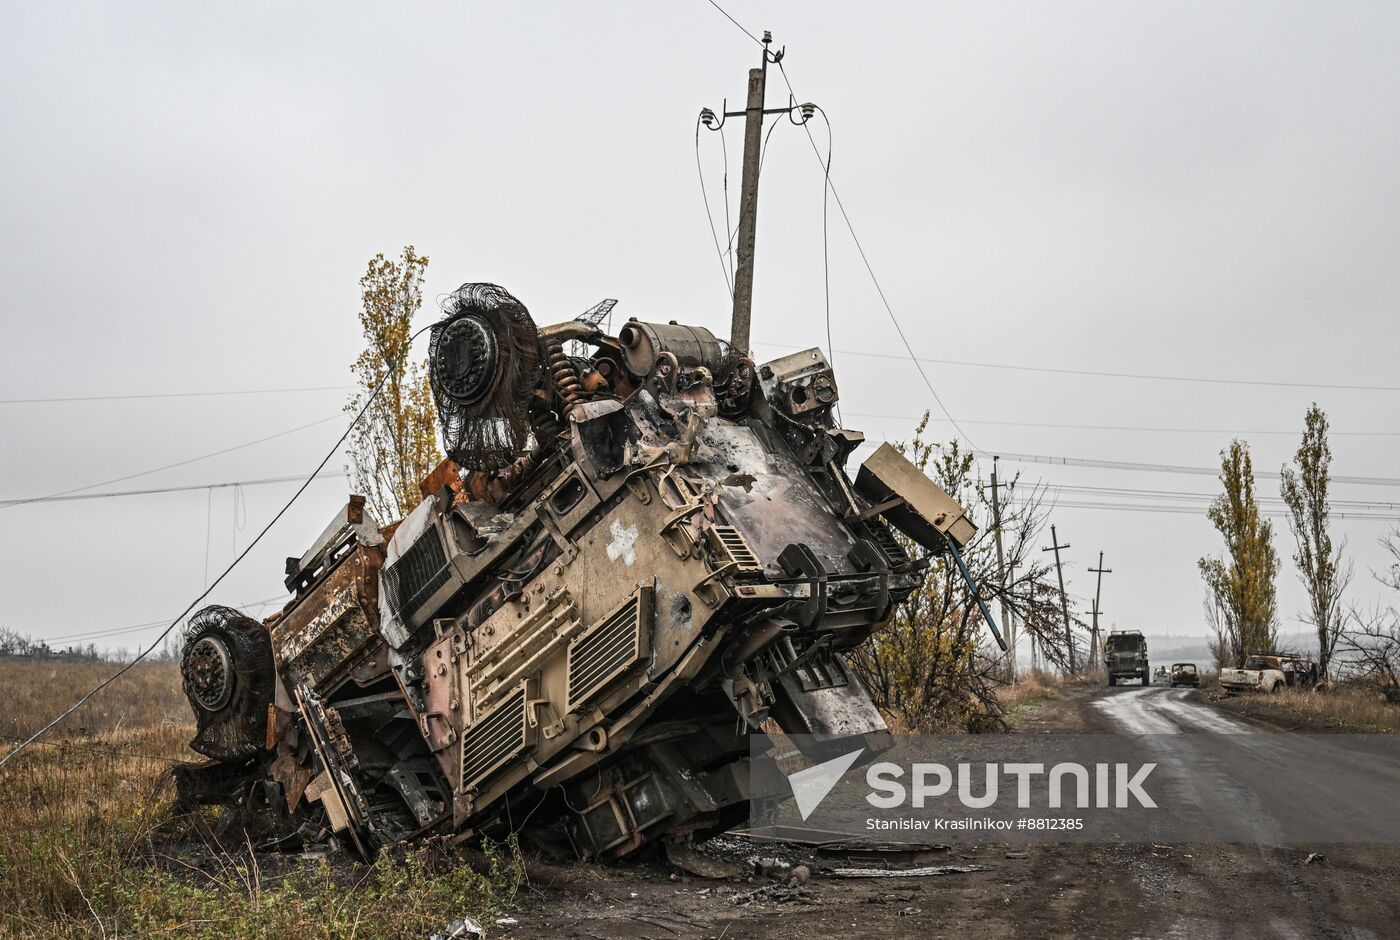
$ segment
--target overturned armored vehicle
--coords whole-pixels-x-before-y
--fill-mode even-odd
[[[497,838],[516,830],[535,844],[594,858],[619,858],[653,841],[722,832],[747,816],[749,734],[767,720],[802,740],[815,759],[858,738],[875,753],[888,736],[882,719],[844,661],[920,582],[927,560],[907,554],[890,525],[928,552],[957,551],[975,531],[956,503],[886,444],[850,478],[844,464],[863,436],[833,424],[837,385],[823,354],[814,348],[758,366],[699,327],[629,321],[613,337],[600,330],[598,314],[538,330],[522,303],[494,284],[468,284],[451,295],[431,333],[430,376],[449,459],[423,482],[423,502],[401,522],[381,528],[355,496],[304,556],[287,560],[286,585],[295,597],[262,624],[224,608],[208,608],[190,621],[182,664],[185,687],[200,724],[193,747],[212,759],[177,774],[185,800],[228,803],[283,832],[332,831],[361,852],[429,833]]]

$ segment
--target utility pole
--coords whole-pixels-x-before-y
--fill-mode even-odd
[[[1069,544],[1059,544],[1056,532],[1056,528],[1052,523],[1052,546],[1048,548],[1043,548],[1042,551],[1053,551],[1055,555],[1055,562],[1061,597],[1061,604],[1064,623],[1069,667],[1068,674],[1073,676],[1076,672],[1075,656],[1072,632],[1067,607],[1067,596],[1065,591],[1061,561],[1060,550],[1071,548]]]
[[[1099,560],[1099,567],[1089,569],[1090,573],[1097,574],[1095,596],[1092,614],[1092,654],[1096,663],[1099,655],[1100,645],[1099,623],[1098,619],[1101,613],[1099,606],[1101,595],[1102,575],[1106,573],[1112,573],[1112,570],[1103,568],[1103,554],[1101,550]]]
[[[816,107],[808,103],[797,107],[790,101],[788,107],[765,109],[766,76],[768,64],[782,61],[784,50],[770,52],[771,33],[765,30],[762,41],[763,49],[761,67],[749,70],[746,108],[742,111],[723,111],[718,116],[708,108],[702,109],[701,120],[711,131],[718,130],[728,117],[744,117],[745,125],[739,216],[736,239],[737,259],[733,288],[733,305],[730,343],[736,351],[747,355],[750,350],[750,330],[763,122],[766,115],[785,114],[791,119],[794,112],[800,112],[801,120],[792,120],[798,127],[812,117]]]
[[[736,351],[746,355],[750,349],[751,308],[758,201],[758,190],[767,65],[769,60],[768,46],[772,35],[765,30],[763,41],[763,56],[761,68],[749,70],[740,204],[737,240],[737,266],[735,275],[731,335],[731,344]]]
[[[1005,593],[1007,584],[1004,556],[997,468],[999,457],[994,455],[990,486],[992,494],[992,501],[995,543],[1001,594],[1001,617],[1003,632],[1007,637],[1008,651],[1008,672],[1011,682],[1015,683],[1017,676],[1016,651],[1016,640],[1014,631],[1009,622]]]

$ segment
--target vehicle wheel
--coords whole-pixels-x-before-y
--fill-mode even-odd
[[[274,699],[275,668],[268,631],[259,623],[230,608],[210,606],[194,614],[187,625],[180,669],[184,688],[199,729],[190,747],[206,756],[226,763],[249,759],[263,748],[268,708]]]
[[[1116,686],[1117,680],[1116,676],[1112,675],[1109,675],[1108,680],[1108,686],[1112,687]]]

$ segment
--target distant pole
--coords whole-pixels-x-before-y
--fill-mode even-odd
[[[1007,661],[1010,682],[1015,683],[1017,678],[1016,643],[1014,628],[1010,625],[1005,594],[1007,583],[1004,555],[997,464],[999,457],[994,455],[991,476],[991,484],[994,532],[1001,596],[1001,618],[1003,630],[1007,637],[1008,648]]]
[[[1072,547],[1068,544],[1059,544],[1056,531],[1056,527],[1052,524],[1052,546],[1041,551],[1053,551],[1055,556],[1055,563],[1061,598],[1061,604],[1064,623],[1068,658],[1068,674],[1073,676],[1076,672],[1076,664],[1072,632],[1067,607],[1067,596],[1065,590],[1062,569],[1060,551]]]
[[[1099,560],[1099,567],[1088,570],[1097,575],[1095,596],[1093,608],[1092,643],[1093,656],[1098,657],[1100,648],[1099,641],[1100,636],[1099,631],[1100,601],[1101,597],[1102,575],[1106,573],[1112,573],[1112,570],[1103,568],[1103,554],[1101,550]]]
[[[741,188],[737,241],[737,266],[735,274],[731,335],[730,341],[736,351],[745,355],[750,352],[750,329],[758,198],[758,191],[767,71],[771,33],[764,31],[762,66],[749,71]]]
[[[1009,624],[1008,633],[1010,638],[1008,642],[1012,659],[1012,679],[1016,680],[1016,622],[1014,610],[1007,611]],[[1014,559],[1007,566],[1007,581],[1014,585],[1015,581],[1014,570],[1017,566]],[[1032,669],[1034,669],[1034,661],[1032,656]]]

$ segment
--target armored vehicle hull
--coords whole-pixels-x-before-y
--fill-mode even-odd
[[[194,746],[212,759],[180,772],[182,794],[191,801],[232,803],[278,838],[331,831],[366,855],[382,845],[437,832],[465,839],[518,832],[533,843],[590,858],[618,858],[655,841],[723,831],[748,816],[750,734],[761,727],[799,735],[815,759],[859,740],[871,756],[887,746],[886,724],[841,655],[866,640],[922,580],[927,553],[958,549],[974,532],[962,509],[887,444],[851,480],[844,464],[863,436],[834,425],[837,382],[816,348],[758,366],[702,328],[630,321],[613,337],[587,318],[537,330],[522,304],[494,285],[463,285],[434,329],[430,368],[449,460],[424,482],[424,501],[401,522],[381,528],[355,496],[306,555],[287,561],[288,605],[262,625],[219,608],[191,620],[184,660],[186,688],[201,725]]]

